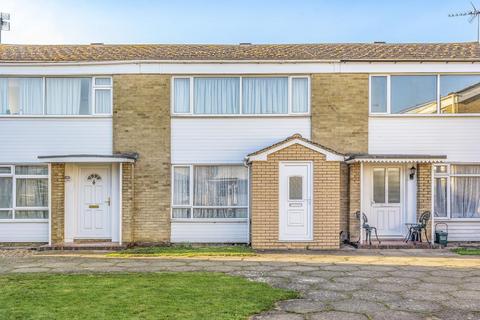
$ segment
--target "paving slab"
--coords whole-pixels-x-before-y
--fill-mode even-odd
[[[310,313],[322,311],[326,309],[326,303],[314,300],[300,299],[296,299],[292,300],[283,301],[277,304],[277,308],[284,311],[303,314],[306,313]]]
[[[309,318],[311,320],[368,320],[368,319],[365,315],[353,313],[337,311],[327,311],[329,312],[324,312],[316,313],[312,314]]]

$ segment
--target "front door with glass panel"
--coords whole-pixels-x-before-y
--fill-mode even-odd
[[[280,194],[279,199],[280,210],[279,215],[279,239],[285,241],[307,241],[312,240],[312,164],[308,162],[289,162],[280,164],[279,189]]]
[[[403,200],[402,189],[402,171],[401,167],[374,167],[372,170],[372,179],[371,206],[369,216],[369,224],[377,228],[379,236],[390,237],[401,237],[403,233],[403,215],[402,204]]]
[[[110,168],[106,167],[85,167],[79,169],[79,187],[78,202],[77,231],[76,238],[98,239],[111,238],[110,197]]]

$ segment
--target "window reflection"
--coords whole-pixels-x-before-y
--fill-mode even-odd
[[[434,75],[422,75],[418,76],[391,76],[391,113],[398,114],[430,114],[437,113],[437,77]]]
[[[373,76],[371,79],[371,113],[383,113],[387,112],[387,76]]]
[[[467,113],[480,113],[480,75],[445,75],[440,77],[441,112],[444,114]]]

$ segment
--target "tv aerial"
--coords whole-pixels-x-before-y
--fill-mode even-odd
[[[468,11],[451,14],[447,15],[450,17],[457,17],[468,16],[469,18],[469,23],[473,23],[474,20],[477,19],[477,42],[480,42],[480,11],[476,8],[472,2],[471,1],[472,9],[473,10]]]

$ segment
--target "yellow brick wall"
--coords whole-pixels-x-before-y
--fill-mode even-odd
[[[65,207],[65,163],[52,163],[51,166],[51,239],[53,244],[58,243],[62,243],[64,240]]]
[[[160,75],[115,75],[113,79],[114,88],[113,107],[113,146],[114,152],[139,152],[139,158],[134,167],[133,198],[133,224],[131,232],[131,240],[138,242],[169,242],[170,238],[170,84],[170,76]],[[128,221],[124,221],[123,228],[128,230]]]
[[[339,248],[340,242],[341,220],[342,166],[341,162],[334,162],[326,161],[324,155],[300,145],[293,145],[268,156],[268,161],[256,161],[252,163],[251,174],[251,192],[252,246],[257,249],[334,249]],[[279,242],[279,161],[294,161],[313,161],[313,242]]]
[[[361,204],[360,199],[361,195],[360,186],[361,188],[360,179],[361,176],[360,171],[360,163],[354,163],[349,165],[349,231],[350,241],[354,242],[358,241],[360,234],[360,222],[357,218],[355,214],[356,212],[361,210]]]
[[[313,74],[311,77],[311,102],[312,140],[323,145],[342,153],[368,153],[368,97],[369,79],[368,74],[338,74]]]
[[[432,191],[431,187],[432,169],[432,165],[428,163],[418,163],[417,166],[417,222],[421,214],[425,211],[429,211],[433,214],[432,207]],[[430,239],[430,234],[431,226],[429,222],[427,231]]]
[[[134,225],[134,171],[134,164],[130,163],[123,163],[122,166],[122,226],[122,242],[129,243],[134,241],[133,235]]]
[[[341,181],[340,179],[341,186],[340,193],[341,191],[340,198],[340,205],[341,211],[340,226],[342,233],[342,240],[348,240],[349,224],[349,169],[347,163],[341,163],[340,167],[341,169]]]

